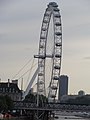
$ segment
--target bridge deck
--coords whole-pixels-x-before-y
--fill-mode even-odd
[[[36,107],[38,106],[34,103],[32,103],[26,102],[28,103],[24,102],[14,102],[14,109],[18,109],[31,110],[39,110],[43,111],[41,110],[50,111],[64,111],[62,110],[71,111],[90,111],[90,105],[77,105],[63,104],[56,104],[58,103],[54,104],[44,104],[44,106],[42,107]]]

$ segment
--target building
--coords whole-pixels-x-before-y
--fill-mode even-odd
[[[18,80],[16,79],[17,80],[12,80],[12,83],[17,84],[18,87]]]
[[[78,93],[79,96],[81,96],[85,95],[85,92],[82,90],[81,89]]]
[[[70,99],[74,100],[79,96],[77,95],[63,95],[60,100],[61,103],[68,103],[66,102]]]
[[[8,82],[4,82],[0,82],[0,95],[4,95],[3,96],[7,95],[14,101],[20,101],[21,99],[21,94],[22,96],[21,91],[20,89],[19,89],[17,84],[15,83],[13,83],[9,82],[9,79]]]
[[[68,95],[68,76],[64,75],[61,75],[59,79],[59,85],[58,98],[59,102],[61,98],[63,95]]]

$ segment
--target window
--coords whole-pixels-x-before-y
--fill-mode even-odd
[[[6,92],[8,92],[8,88],[6,88]]]
[[[14,94],[15,90],[13,87],[13,92]]]
[[[9,88],[9,92],[11,93],[11,88]]]
[[[3,88],[3,92],[5,92],[5,88]]]

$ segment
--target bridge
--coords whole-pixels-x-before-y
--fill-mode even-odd
[[[74,111],[86,111],[84,112],[89,111],[90,111],[90,105],[85,105],[75,104],[71,104],[57,103],[47,103],[42,105],[44,106],[39,106],[38,108],[36,103],[25,102],[19,101],[18,102],[14,102],[14,109],[18,110],[16,109],[21,110],[31,110],[32,112],[32,110],[47,111],[71,111],[69,112]]]

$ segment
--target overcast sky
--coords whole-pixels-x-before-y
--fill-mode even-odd
[[[2,81],[6,81],[9,77],[11,79],[22,67],[27,61],[33,57],[33,55],[38,53],[38,47],[39,41],[40,31],[43,15],[47,5],[50,1],[51,0],[0,0],[0,77]],[[63,45],[62,61],[62,65],[61,74],[64,74],[69,76],[69,93],[72,94],[76,94],[79,90],[83,90],[87,93],[90,93],[90,0],[55,0],[59,6],[60,11],[62,19]]]

